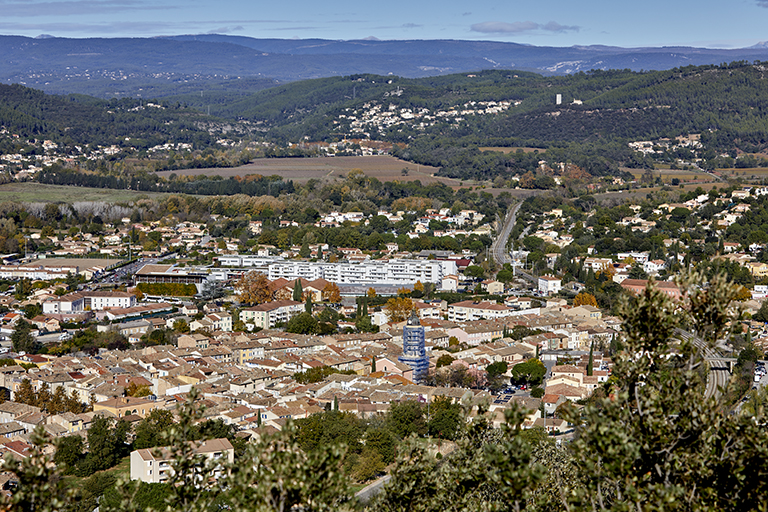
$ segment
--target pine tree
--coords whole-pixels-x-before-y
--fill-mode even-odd
[[[14,395],[13,400],[17,402],[32,405],[36,405],[37,398],[33,388],[31,382],[28,378],[24,378],[20,384]]]
[[[301,302],[303,293],[303,290],[302,285],[300,279],[296,279],[293,291],[292,299],[297,302]]]
[[[44,382],[41,386],[37,394],[36,403],[35,405],[41,409],[50,412],[50,408],[52,397],[48,383]]]

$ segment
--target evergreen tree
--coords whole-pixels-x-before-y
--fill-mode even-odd
[[[371,361],[371,371],[372,373],[376,372],[376,360],[375,356],[372,356]]]
[[[37,394],[36,401],[36,406],[43,410],[43,411],[50,412],[50,407],[52,396],[50,391],[50,387],[47,382],[43,382]]]
[[[593,358],[594,344],[594,340],[591,344],[590,349],[588,362],[587,369],[587,376],[592,376],[593,374]]]
[[[31,324],[23,319],[19,319],[14,327],[11,337],[12,345],[15,352],[35,353],[36,349],[36,341],[34,337],[31,333]]]
[[[300,279],[296,279],[295,284],[293,290],[292,299],[297,302],[301,302],[302,300],[303,291],[302,286]]]
[[[306,296],[305,307],[305,311],[306,313],[311,315],[312,313],[312,300],[311,293],[307,293]]]
[[[30,405],[35,405],[37,401],[37,398],[31,383],[30,379],[24,378],[20,384],[13,397],[14,401]]]

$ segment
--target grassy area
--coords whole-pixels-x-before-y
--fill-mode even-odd
[[[130,476],[130,456],[126,456],[121,460],[119,464],[109,469],[95,473],[95,475],[103,475],[112,474],[118,479],[122,477],[126,479]],[[63,481],[66,486],[70,488],[82,488],[85,481],[93,477],[80,477],[69,475],[64,477],[63,476]]]
[[[43,184],[32,182],[20,182],[0,185],[0,201],[41,202],[63,202],[70,203],[78,201],[101,201],[115,203],[128,203],[142,198],[164,196],[169,194],[161,193],[152,193],[127,190],[118,190],[82,187]]]

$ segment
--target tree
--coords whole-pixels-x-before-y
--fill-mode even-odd
[[[573,305],[576,307],[584,305],[588,305],[590,306],[597,307],[597,301],[594,295],[586,292],[580,292],[574,299]]]
[[[13,397],[14,401],[30,405],[35,405],[37,401],[37,398],[29,378],[23,378],[20,384]]]
[[[305,304],[305,313],[311,315],[313,310],[312,298],[312,294],[308,293],[307,295],[306,293]]]
[[[303,299],[303,291],[301,281],[300,279],[296,279],[293,290],[292,295],[292,300],[297,302],[301,302]]]
[[[428,420],[428,434],[434,437],[451,440],[455,439],[460,429],[463,415],[461,405],[451,398],[443,396],[437,396],[429,405],[428,411],[429,415]]]
[[[405,297],[393,297],[388,300],[384,308],[385,312],[387,315],[389,322],[395,323],[405,321],[410,315],[413,308],[413,304],[412,299]]]
[[[593,369],[594,361],[593,357],[594,347],[594,341],[590,344],[590,349],[587,367],[587,376],[593,376]]]
[[[126,396],[135,397],[143,397],[148,396],[152,393],[149,385],[140,385],[133,381],[131,381],[128,385],[125,390]]]
[[[341,302],[341,295],[340,290],[337,284],[333,283],[329,283],[324,286],[322,292],[322,296],[323,300],[329,302],[333,303],[337,303]]]
[[[14,352],[36,353],[37,343],[34,337],[31,333],[32,328],[30,323],[23,319],[19,319],[14,327],[11,337],[12,344]]]
[[[450,366],[451,364],[455,359],[451,356],[448,354],[444,354],[438,358],[436,364],[436,368],[439,368],[445,366]]]
[[[498,361],[490,364],[486,367],[486,371],[488,374],[489,379],[497,377],[504,374],[508,369],[508,363],[505,361]]]
[[[390,408],[387,418],[387,425],[389,430],[399,438],[403,439],[414,433],[420,436],[427,435],[427,424],[424,417],[424,408],[420,403],[414,400],[409,400],[398,403],[393,403]]]
[[[128,433],[131,427],[126,421],[97,416],[92,422],[87,435],[89,450],[88,454],[82,465],[80,476],[87,476],[97,471],[113,467],[125,454],[128,448],[126,442]]]
[[[464,274],[469,277],[475,278],[476,279],[480,279],[485,277],[485,270],[481,266],[475,265],[470,265],[465,269]]]
[[[272,297],[272,292],[269,285],[269,281],[266,276],[262,273],[254,271],[250,271],[243,276],[235,285],[235,289],[239,295],[239,300],[244,303],[251,305],[264,303],[270,301]]]
[[[531,359],[525,362],[516,364],[512,369],[512,379],[517,382],[532,384],[536,385],[540,383],[546,373],[546,368],[540,360],[536,359]]]
[[[173,414],[170,410],[156,409],[152,411],[136,425],[134,443],[133,442],[134,449],[139,449],[150,448],[162,445],[164,441],[163,435],[174,423]]]
[[[173,322],[173,330],[179,333],[186,333],[190,332],[190,328],[189,325],[186,320],[183,319],[179,319]]]
[[[56,451],[54,456],[54,460],[59,467],[62,468],[65,474],[72,474],[76,466],[82,458],[85,447],[83,437],[76,435],[70,435],[58,439],[56,446]]]
[[[369,298],[376,298],[377,294],[375,289],[372,287],[371,287],[367,290],[366,295]]]
[[[753,316],[753,320],[760,322],[768,323],[768,300],[763,300],[759,309]]]
[[[768,460],[755,452],[768,441],[765,428],[752,418],[729,414],[714,397],[705,397],[706,373],[700,371],[706,355],[723,336],[738,313],[731,306],[739,290],[719,274],[704,282],[702,274],[693,274],[677,281],[685,293],[683,300],[674,301],[650,282],[642,294],[621,304],[625,348],[616,359],[612,375],[615,381],[611,396],[596,400],[578,412],[572,410],[566,416],[580,426],[571,446],[578,471],[587,476],[578,487],[570,486],[562,491],[581,511],[587,508],[586,502],[601,503],[604,508],[620,508],[628,502],[650,504],[669,510],[754,509],[754,503],[765,491],[765,481],[760,475],[768,473]],[[674,337],[674,328],[685,324],[698,338]],[[754,461],[746,473],[741,470],[745,460]]]
[[[299,252],[299,256],[304,259],[309,258],[310,254],[311,256],[311,251],[309,246],[307,242],[304,242],[300,248]]]
[[[302,334],[312,334],[317,332],[318,324],[317,320],[310,314],[306,312],[304,312],[291,318],[287,323],[285,328],[286,332]]]

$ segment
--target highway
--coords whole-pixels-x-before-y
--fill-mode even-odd
[[[513,209],[508,211],[501,229],[493,243],[491,249],[495,262],[502,266],[505,263],[512,263],[507,247],[507,241],[510,235],[512,229],[516,221],[516,215],[522,203],[518,203]]]
[[[686,340],[692,341],[694,345],[703,351],[705,358],[711,367],[707,377],[707,383],[705,391],[705,398],[714,398],[719,399],[722,394],[722,391],[726,386],[730,377],[729,364],[726,358],[722,357],[718,352],[706,346],[704,340],[683,329],[677,328],[674,333]]]

